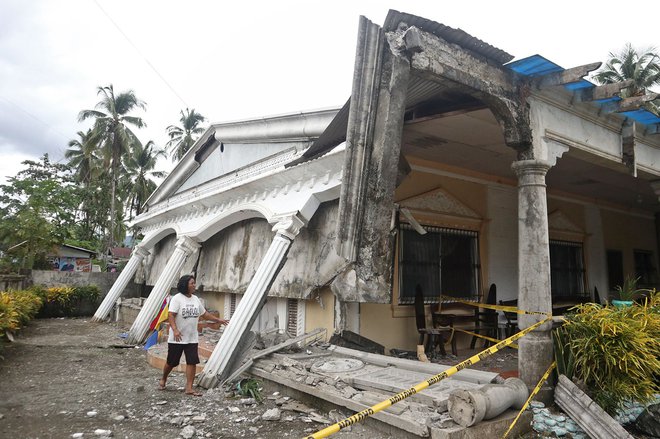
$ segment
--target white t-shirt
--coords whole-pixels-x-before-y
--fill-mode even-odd
[[[199,298],[193,294],[189,297],[181,293],[177,293],[170,301],[169,306],[169,312],[176,313],[175,321],[178,329],[181,333],[181,341],[175,340],[172,328],[169,329],[169,334],[168,343],[176,343],[181,344],[198,343],[198,337],[197,326],[199,319],[206,311]]]

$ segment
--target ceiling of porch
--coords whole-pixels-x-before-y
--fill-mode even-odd
[[[430,116],[409,113],[403,132],[403,153],[407,156],[478,172],[486,175],[499,177],[516,182],[516,177],[511,169],[511,163],[516,160],[516,151],[505,145],[500,126],[490,110],[480,105],[472,98],[461,99],[454,90],[453,97],[441,92],[443,98],[434,98],[436,110],[444,105],[446,109],[444,113]],[[660,204],[647,179],[633,177],[626,173],[623,165],[612,163],[608,165],[616,169],[583,160],[572,150],[563,155],[548,173],[546,182],[551,189],[599,201],[614,203],[626,208],[642,209],[651,212],[660,211]]]

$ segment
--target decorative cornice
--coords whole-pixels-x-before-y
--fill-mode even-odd
[[[584,234],[584,230],[583,230],[569,219],[564,213],[559,210],[556,210],[548,215],[548,226],[550,230],[561,231],[565,231],[575,233]]]
[[[481,218],[474,210],[462,203],[442,188],[438,188],[429,192],[398,202],[401,207],[422,211],[455,215],[471,218]]]

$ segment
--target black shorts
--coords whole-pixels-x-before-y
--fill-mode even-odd
[[[185,352],[186,364],[191,365],[195,365],[200,363],[198,352],[198,343],[181,344],[179,343],[168,343],[168,347],[167,364],[172,367],[175,367],[179,365],[182,354]]]

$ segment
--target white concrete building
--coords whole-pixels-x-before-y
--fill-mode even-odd
[[[152,318],[180,275],[194,271],[206,302],[232,320],[205,369],[202,385],[213,385],[235,367],[249,328],[278,328],[297,334],[321,326],[332,332],[348,329],[391,348],[413,349],[418,340],[413,308],[414,286],[421,283],[428,302],[440,301],[440,295],[482,300],[490,284],[496,283],[498,300],[517,299],[520,309],[549,312],[555,306],[592,299],[596,288],[602,300],[627,275],[639,276],[646,287],[658,285],[658,240],[660,225],[660,118],[639,107],[640,100],[616,98],[623,84],[597,87],[582,78],[598,64],[566,70],[539,56],[511,63],[512,56],[471,36],[426,19],[391,11],[383,27],[361,20],[352,95],[343,108],[212,125],[147,202],[144,213],[134,220],[146,235],[95,317],[103,319],[131,277],[154,287],[130,333],[131,342],[142,341]],[[549,324],[520,340],[520,374],[527,384],[536,383],[552,358]],[[522,316],[518,322],[523,329],[538,320],[538,316]],[[414,230],[420,224],[427,234]]]

